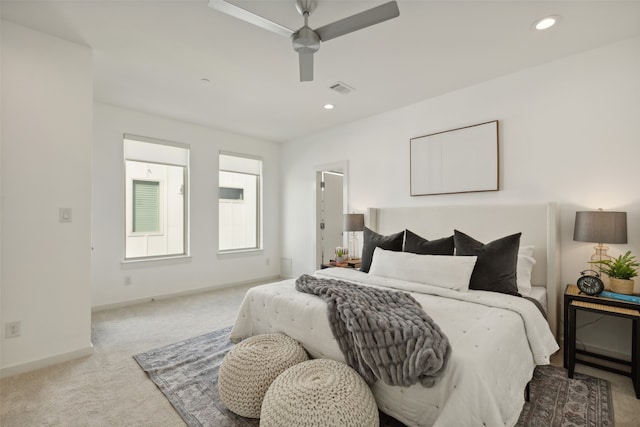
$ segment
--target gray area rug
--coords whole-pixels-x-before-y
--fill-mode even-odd
[[[189,427],[206,426],[228,427],[259,426],[259,420],[243,418],[229,411],[220,400],[217,388],[218,369],[225,355],[233,345],[228,339],[231,327],[220,330],[133,356],[138,363],[165,395]],[[614,426],[613,407],[609,381],[577,373],[569,380],[565,369],[549,366],[541,366],[536,369],[531,385],[530,402],[525,403],[517,427],[579,427],[589,426],[598,427]],[[381,412],[379,424],[383,427],[403,427],[402,423]]]
[[[565,369],[551,366],[538,366],[534,372],[533,380],[530,386],[530,401],[525,403],[516,427],[552,426],[557,427],[611,427],[615,425],[610,382],[606,380],[579,373],[574,373],[574,379],[569,379]]]

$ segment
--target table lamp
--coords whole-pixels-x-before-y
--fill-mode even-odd
[[[364,231],[364,214],[359,214],[353,213],[344,215],[343,230],[349,232],[350,232],[348,254],[349,252],[349,259],[354,259],[358,258],[356,255],[356,248],[358,248],[355,232]]]
[[[595,252],[591,257],[591,261],[598,261],[611,258],[607,253],[608,247],[602,244],[606,243],[627,244],[627,219],[626,212],[606,212],[601,209],[594,211],[576,211],[573,241],[598,243],[594,246]],[[594,265],[590,264],[590,269],[596,269]]]

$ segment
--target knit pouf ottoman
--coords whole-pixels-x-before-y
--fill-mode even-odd
[[[308,355],[301,344],[284,334],[265,334],[251,337],[242,341],[233,347],[225,357],[219,369],[218,382],[219,395],[222,401],[229,410],[241,416],[251,418],[259,418],[264,396],[272,382],[283,372],[290,367],[304,361],[308,360]]]
[[[371,390],[359,374],[345,364],[327,359],[316,359],[298,364],[288,369],[275,379],[265,395],[262,407],[260,427],[309,427],[313,426],[324,427],[379,427],[379,418],[377,406]]]

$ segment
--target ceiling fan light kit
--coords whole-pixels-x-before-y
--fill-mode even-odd
[[[291,30],[279,24],[223,0],[209,0],[209,7],[262,28],[283,36],[291,37],[293,48],[299,55],[300,81],[313,81],[313,55],[320,47],[320,43],[385,21],[399,16],[399,11],[396,1],[391,1],[324,26],[314,30],[308,26],[308,18],[317,6],[316,0],[296,0],[296,7],[298,11],[304,18],[304,25],[296,31]]]

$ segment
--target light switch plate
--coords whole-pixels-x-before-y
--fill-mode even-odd
[[[59,221],[62,222],[72,222],[72,209],[70,208],[60,208],[59,211]]]

